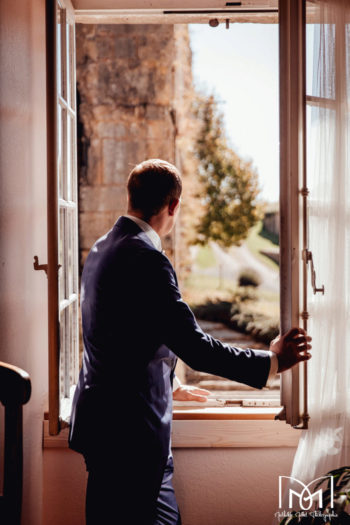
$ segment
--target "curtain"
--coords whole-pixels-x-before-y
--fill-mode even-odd
[[[316,0],[307,7],[307,114],[307,174],[309,193],[308,217],[309,247],[313,254],[317,286],[325,285],[325,294],[314,294],[310,284],[308,291],[310,316],[308,330],[313,339],[312,358],[308,364],[309,429],[302,432],[291,473],[280,473],[302,481],[306,484],[336,468],[350,464],[350,234],[350,122],[349,111],[350,89],[350,0]],[[289,488],[300,491],[301,487],[291,481],[286,481],[282,509],[289,510]],[[301,510],[297,506],[298,500],[294,499],[294,510]]]

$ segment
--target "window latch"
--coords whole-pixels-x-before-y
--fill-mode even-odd
[[[44,270],[47,276],[48,266],[47,264],[39,264],[39,260],[38,256],[34,256],[34,261],[33,266],[36,271]]]
[[[310,263],[311,277],[311,285],[313,289],[314,294],[318,293],[322,293],[323,296],[325,292],[325,288],[323,284],[321,287],[317,287],[316,282],[316,272],[314,266],[313,257],[312,252],[305,248],[304,253],[304,259],[306,263],[306,264]]]
[[[39,264],[39,260],[38,256],[34,256],[34,262],[33,264],[34,270],[39,271],[43,270],[46,274],[47,277],[48,273],[48,264]],[[61,267],[60,263],[57,268],[61,268]]]

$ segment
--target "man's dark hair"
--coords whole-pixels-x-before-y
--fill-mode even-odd
[[[145,221],[158,213],[163,207],[167,205],[174,199],[180,199],[182,188],[182,183],[180,174],[175,166],[161,159],[149,159],[137,165],[131,172],[128,179],[127,188],[129,196],[130,207],[134,210],[141,212]]]

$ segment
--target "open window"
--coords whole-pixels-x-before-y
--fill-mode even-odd
[[[79,364],[78,291],[78,229],[77,196],[76,139],[76,94],[75,71],[75,28],[74,11],[69,1],[61,1],[55,2],[47,1],[47,90],[48,140],[47,144],[48,158],[48,266],[47,270],[48,280],[49,363],[49,428],[51,434],[58,434],[61,416],[65,417],[65,409],[70,410],[71,387],[76,384]]]
[[[229,3],[215,1],[203,3],[188,2],[185,9],[179,9],[174,1],[168,9],[129,9],[129,2],[118,1],[115,8],[107,10],[97,8],[99,4],[77,0],[71,4],[69,0],[59,0],[56,5],[47,0],[47,13],[48,189],[48,265],[49,315],[49,426],[51,435],[59,432],[60,418],[70,397],[72,386],[76,383],[79,363],[78,298],[78,237],[76,148],[75,53],[75,22],[88,23],[161,23],[207,23],[211,17],[224,22],[247,21],[254,15],[257,21],[266,20],[276,23],[279,10],[280,60],[280,217],[281,328],[284,332],[301,321],[307,328],[307,269],[310,261],[308,257],[306,160],[305,23],[305,2],[301,0],[280,0],[278,7],[277,2],[246,1]],[[281,404],[285,409],[277,416],[293,426],[307,425],[307,365],[303,364],[282,375]]]

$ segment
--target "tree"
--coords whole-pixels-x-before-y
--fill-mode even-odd
[[[197,227],[197,243],[206,244],[210,239],[225,247],[229,247],[234,244],[239,245],[242,240],[246,238],[250,229],[261,218],[259,205],[255,202],[260,190],[258,184],[258,175],[251,162],[241,159],[228,144],[222,115],[213,96],[205,97],[200,96],[196,101],[195,113],[200,123],[200,127],[196,147],[196,155],[199,161],[199,171],[203,189],[200,196],[203,200],[204,212]]]

